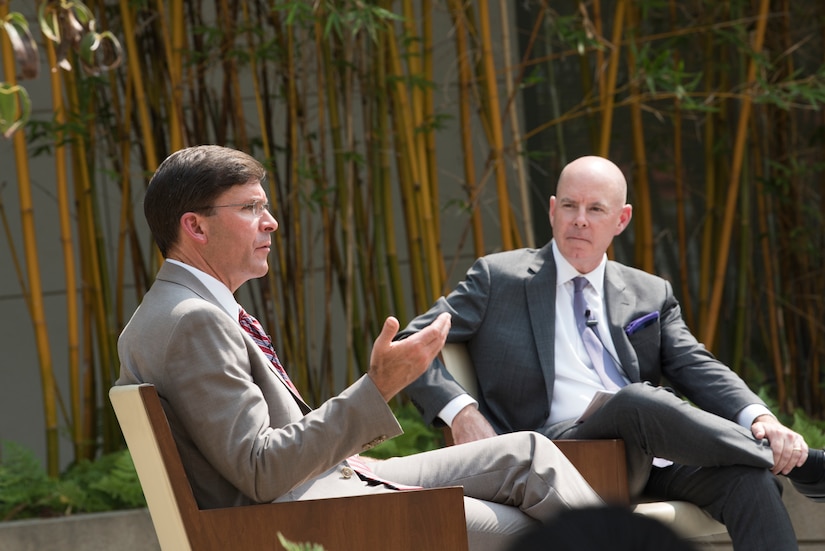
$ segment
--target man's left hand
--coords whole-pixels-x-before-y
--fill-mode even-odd
[[[754,420],[751,427],[754,437],[758,440],[767,439],[773,452],[774,460],[774,466],[772,470],[773,474],[788,474],[793,468],[803,465],[808,457],[808,447],[802,436],[781,424],[773,415],[761,415]]]

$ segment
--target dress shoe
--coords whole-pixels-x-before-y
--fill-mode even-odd
[[[810,449],[808,459],[803,466],[793,469],[788,475],[795,489],[803,495],[816,502],[825,502],[825,451],[818,449]]]

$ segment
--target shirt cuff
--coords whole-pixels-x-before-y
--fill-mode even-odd
[[[478,405],[477,401],[468,394],[461,394],[450,401],[437,415],[447,426],[451,427],[454,419],[457,414],[468,405],[473,404],[476,408]]]
[[[772,412],[767,408],[760,404],[750,404],[744,408],[737,414],[736,421],[740,426],[750,429],[755,419],[761,415],[767,414],[773,416]]]

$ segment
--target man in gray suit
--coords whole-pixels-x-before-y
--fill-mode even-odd
[[[548,208],[554,239],[542,249],[525,249],[492,254],[477,260],[456,289],[398,334],[398,340],[411,336],[446,312],[452,320],[447,342],[465,342],[477,373],[480,397],[477,404],[446,371],[439,359],[406,390],[429,423],[438,420],[450,425],[456,442],[471,442],[514,431],[536,430],[551,438],[621,438],[625,440],[631,494],[695,502],[726,525],[737,550],[796,549],[795,535],[781,498],[781,486],[774,474],[787,474],[802,493],[819,500],[825,493],[823,450],[809,450],[803,438],[781,424],[742,380],[698,343],[685,324],[670,284],[660,278],[606,259],[607,247],[629,224],[633,208],[626,201],[626,181],[620,169],[609,160],[588,155],[565,166]],[[659,384],[664,378],[696,408]],[[604,405],[586,410],[604,397]]]
[[[143,206],[148,224],[165,260],[155,281],[119,338],[120,376],[116,384],[154,383],[161,399],[198,505],[204,509],[260,502],[285,501],[395,491],[405,485],[432,487],[462,484],[471,549],[503,549],[517,535],[568,507],[600,505],[601,500],[554,445],[536,433],[523,432],[457,447],[372,463],[356,455],[402,432],[387,402],[425,370],[443,345],[450,324],[449,315],[442,315],[405,342],[392,342],[400,324],[389,317],[373,347],[368,373],[340,394],[312,411],[292,386],[266,335],[258,332],[232,295],[245,281],[266,275],[272,234],[277,228],[261,184],[266,174],[261,164],[245,153],[217,146],[199,146],[178,151],[161,164],[148,186]]]

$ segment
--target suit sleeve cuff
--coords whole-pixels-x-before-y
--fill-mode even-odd
[[[750,429],[755,419],[761,415],[767,414],[773,416],[772,412],[767,408],[760,404],[750,404],[744,408],[737,414],[736,421],[740,426]]]
[[[457,414],[468,405],[473,404],[476,408],[478,405],[477,401],[468,394],[461,394],[453,399],[439,411],[438,416],[446,425],[451,427],[454,419]]]

